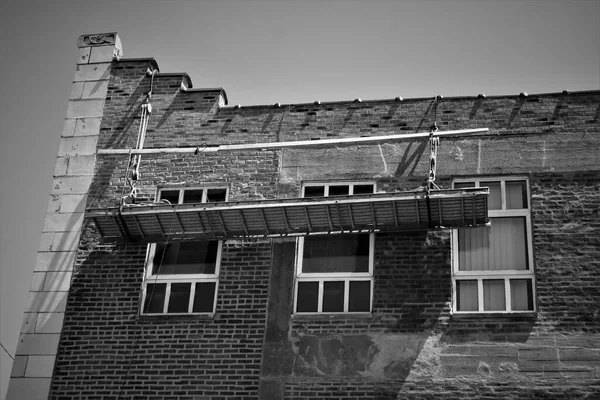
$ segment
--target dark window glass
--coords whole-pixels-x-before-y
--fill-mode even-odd
[[[331,185],[333,186],[329,186],[329,196],[338,196],[342,195],[345,196],[349,195],[349,186],[347,185]]]
[[[202,201],[203,194],[203,190],[201,189],[189,189],[184,191],[183,202],[184,203],[201,203]]]
[[[332,281],[330,282],[324,282],[323,287],[324,292],[323,295],[323,306],[322,308],[323,312],[344,312],[344,294],[345,282],[341,281]]]
[[[180,191],[178,190],[162,190],[161,192],[160,190],[160,195],[159,200],[166,200],[170,202],[168,203],[174,204],[178,204],[179,202],[179,195]]]
[[[369,184],[365,185],[354,185],[353,190],[353,194],[357,195],[360,194],[372,194],[374,191],[374,185],[372,184]]]
[[[349,281],[349,312],[370,312],[370,299],[371,281]]]
[[[489,311],[501,311],[506,310],[505,293],[505,281],[501,279],[496,279],[492,280],[483,280],[483,298],[484,310]]]
[[[532,279],[510,279],[511,299],[511,304],[512,310],[517,311],[533,311],[533,300]]]
[[[224,202],[226,201],[227,189],[222,188],[224,189],[208,189],[207,192],[207,197],[206,201],[209,202]]]
[[[497,210],[502,209],[502,197],[501,186],[500,182],[481,182],[480,187],[489,187],[488,208],[490,210]]]
[[[318,312],[318,300],[319,282],[298,282],[298,290],[297,303],[296,312]]]
[[[325,192],[325,190],[324,186],[306,186],[304,189],[304,197],[323,197]]]
[[[357,234],[355,235],[338,235],[305,237],[304,242],[302,273],[359,272],[369,272],[369,234]]]
[[[527,208],[527,187],[525,181],[505,181],[506,195],[506,209],[523,209]]]
[[[216,289],[216,282],[200,282],[196,283],[195,296],[193,304],[193,312],[213,312],[214,301]]]
[[[171,283],[171,289],[170,293],[168,309],[168,313],[187,313],[189,309],[189,302],[191,287],[191,283]]]
[[[153,262],[152,274],[215,274],[218,246],[218,241],[203,241],[201,242],[183,242],[164,244],[157,244]]]
[[[475,183],[473,182],[455,182],[454,184],[454,188],[456,189],[465,188],[475,187]]]
[[[144,312],[149,314],[154,313],[163,313],[164,302],[165,298],[166,290],[166,283],[161,283],[157,284],[147,284],[145,301],[144,308]]]
[[[457,280],[456,283],[457,295],[456,293],[457,301],[457,311],[478,311],[478,295],[477,280]]]

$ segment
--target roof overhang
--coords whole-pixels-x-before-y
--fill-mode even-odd
[[[169,205],[160,203],[145,205],[130,205],[123,208],[95,209],[86,209],[86,217],[94,222],[105,242],[132,242],[143,243],[188,240],[226,239],[257,237],[277,237],[353,233],[386,232],[483,226],[489,221],[487,209],[488,188],[464,188],[449,190],[432,190],[428,197],[426,191],[311,198],[294,198],[270,200]]]

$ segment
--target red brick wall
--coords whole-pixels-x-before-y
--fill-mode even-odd
[[[294,241],[227,241],[224,248],[216,314],[213,318],[138,316],[146,245],[99,245],[92,226],[86,229],[71,290],[52,388],[52,398],[131,398],[190,399],[271,398],[299,399],[492,398],[600,398],[600,240],[600,171],[600,92],[528,96],[441,99],[435,112],[431,99],[395,100],[271,106],[218,108],[219,92],[182,92],[179,86],[188,79],[184,74],[158,74],[154,78],[152,104],[146,147],[198,146],[377,135],[428,130],[435,116],[442,130],[489,127],[494,136],[442,139],[438,163],[439,184],[447,188],[453,176],[522,174],[530,180],[538,312],[532,316],[451,316],[450,234],[446,231],[376,235],[374,304],[372,316],[360,318],[291,318],[294,256]],[[428,148],[425,140],[371,145],[352,145],[221,154],[143,156],[138,201],[153,200],[157,186],[176,184],[195,186],[216,183],[230,185],[230,199],[297,197],[303,179],[376,179],[379,190],[412,190],[424,183],[428,166]],[[98,148],[127,148],[136,144],[140,108],[151,85],[145,69],[156,67],[151,60],[114,62]],[[127,156],[99,156],[88,207],[117,205],[124,191]]]

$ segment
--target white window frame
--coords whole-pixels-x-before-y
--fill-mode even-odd
[[[501,209],[487,211],[493,227],[493,218],[512,217],[525,217],[527,262],[529,268],[525,270],[505,270],[459,271],[459,258],[458,229],[453,229],[452,234],[452,292],[453,314],[464,314],[483,313],[487,314],[510,313],[520,314],[525,313],[531,313],[536,311],[536,288],[533,252],[533,239],[531,217],[531,201],[529,181],[527,177],[520,176],[484,177],[480,176],[473,178],[455,178],[452,184],[461,183],[474,183],[476,187],[480,187],[481,182],[499,182],[501,189]],[[510,279],[531,279],[533,310],[512,310]],[[456,284],[457,280],[477,281],[478,305],[478,311],[457,311],[457,289]],[[505,310],[484,310],[483,280],[504,280]],[[524,181],[526,186],[527,209],[506,209],[506,183],[511,181]]]
[[[217,250],[215,266],[215,272],[211,274],[153,274],[153,262],[156,251],[157,243],[152,243],[148,245],[140,311],[140,315],[212,315],[215,313],[219,284],[219,276],[220,272],[223,241],[219,239]],[[174,283],[190,283],[190,295],[188,307],[188,312],[182,313],[168,313],[168,309],[170,300],[171,286]],[[212,308],[210,312],[193,312],[193,306],[195,295],[196,283],[215,283],[215,290]],[[166,284],[165,295],[162,313],[149,313],[143,312],[148,294],[148,285],[160,284],[162,283]],[[229,187],[225,186],[207,186],[205,187],[164,187],[157,190],[156,199],[160,199],[160,195],[162,191],[179,191],[178,204],[182,204],[185,190],[203,190],[201,202],[206,202],[208,190],[215,189],[226,190],[225,201],[228,201],[229,195]]]
[[[293,312],[296,315],[361,314],[371,314],[373,307],[374,271],[374,257],[375,237],[375,233],[362,233],[369,235],[369,253],[368,272],[311,273],[302,272],[304,245],[304,237],[297,238],[295,264],[296,268],[295,275]],[[348,311],[349,307],[349,290],[351,281],[370,281],[370,294],[369,311],[362,311],[354,312]],[[345,281],[344,290],[344,310],[337,312],[323,311],[324,282]],[[317,312],[297,312],[298,290],[298,282],[319,282]],[[349,195],[354,195],[354,185],[373,185],[373,193],[376,193],[376,183],[373,181],[354,181],[350,182],[340,181],[328,182],[307,182],[302,185],[302,197],[305,197],[305,188],[310,186],[317,187],[324,187],[324,197],[329,197],[329,186],[338,186],[349,185]]]

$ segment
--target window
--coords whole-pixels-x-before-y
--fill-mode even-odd
[[[149,245],[148,251],[146,276],[142,298],[143,314],[213,314],[215,309],[222,245],[222,241],[211,240],[209,241],[189,241],[165,243],[156,243]],[[227,200],[228,188],[186,188],[184,189],[160,189],[158,196],[158,200],[166,200],[172,204],[211,202],[222,202]]]
[[[455,180],[453,188],[476,187],[488,187],[490,191],[488,202],[488,209],[492,227],[467,228],[455,230],[453,236],[453,297],[454,311],[458,313],[465,312],[491,313],[496,312],[519,312],[534,311],[535,288],[532,249],[532,239],[528,181],[523,178],[511,178],[472,180]]]
[[[360,233],[356,234],[341,234],[317,236],[309,236],[298,239],[297,268],[294,309],[296,313],[345,313],[370,312],[372,307],[374,234]],[[303,188],[302,197],[343,196],[374,193],[375,189],[374,183],[306,183]]]

